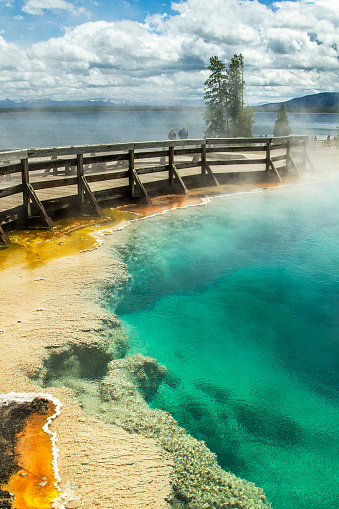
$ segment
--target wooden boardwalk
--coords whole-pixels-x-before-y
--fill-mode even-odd
[[[154,142],[146,142],[17,150],[0,152],[0,241],[7,242],[5,231],[7,225],[26,226],[39,223],[52,228],[54,215],[64,210],[73,215],[88,214],[99,216],[103,214],[102,207],[141,199],[150,204],[153,196],[173,193],[187,194],[189,189],[213,186],[241,180],[248,181],[280,180],[289,172],[299,173],[309,161],[306,150],[307,136],[290,136],[281,138],[208,139]]]

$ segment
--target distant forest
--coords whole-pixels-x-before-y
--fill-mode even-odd
[[[254,112],[277,112],[281,104],[285,104],[286,111],[290,113],[339,113],[339,105],[332,106],[328,107],[320,106],[308,106],[306,107],[288,106],[288,102],[284,103],[278,103],[267,105],[257,106],[253,106],[252,108]]]

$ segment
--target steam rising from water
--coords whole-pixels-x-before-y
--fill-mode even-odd
[[[335,480],[338,467],[335,442],[339,410],[337,405],[339,344],[337,340],[339,299],[338,272],[339,207],[337,203],[338,179],[326,183],[277,189],[213,200],[207,207],[181,210],[131,226],[126,232],[127,253],[125,260],[133,277],[133,284],[116,309],[131,339],[131,353],[138,352],[153,356],[168,367],[171,375],[152,404],[171,412],[180,423],[217,453],[223,467],[263,487],[276,509],[336,509],[339,494]]]
[[[0,149],[74,145],[108,143],[132,141],[166,140],[171,127],[177,133],[184,123],[188,126],[189,138],[202,138],[206,127],[201,115],[204,108],[198,108],[194,110],[164,111],[138,111],[92,112],[49,112],[1,113],[0,132]],[[319,139],[324,139],[330,134],[332,138],[338,133],[336,127],[339,123],[339,114],[313,114],[289,113],[289,118],[293,134],[317,135]],[[258,137],[260,134],[272,136],[277,113],[257,112],[254,117],[253,135]]]

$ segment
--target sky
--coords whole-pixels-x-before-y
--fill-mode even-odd
[[[119,102],[159,105],[203,105],[204,83],[210,73],[207,68],[211,56],[216,55],[227,65],[234,54],[242,53],[244,58],[245,102],[250,105],[284,101],[296,97],[322,92],[339,92],[339,0],[182,0],[176,1],[158,0],[0,0],[0,100],[41,99],[46,98],[59,100],[108,99]]]

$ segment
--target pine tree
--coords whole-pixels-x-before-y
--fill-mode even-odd
[[[239,125],[240,117],[243,111],[244,106],[243,95],[244,90],[243,69],[244,67],[242,54],[239,55],[235,54],[231,60],[227,70],[227,81],[229,114],[231,121],[231,130],[233,137],[243,134],[240,132]]]
[[[205,91],[204,100],[207,108],[203,116],[207,125],[210,124],[205,133],[205,137],[220,136],[243,136],[252,137],[253,112],[249,106],[244,107],[244,87],[243,72],[244,66],[242,54],[235,54],[227,68],[225,64],[215,55],[210,58],[210,64],[208,68],[211,72],[210,76],[205,82]]]
[[[249,106],[245,106],[239,116],[237,128],[237,136],[247,137],[251,137],[253,136],[252,131],[252,126],[255,122],[253,118],[254,114],[253,109]]]
[[[207,108],[203,116],[206,124],[214,124],[215,135],[222,136],[226,135],[228,132],[228,107],[227,76],[225,72],[225,64],[215,55],[210,58],[210,64],[208,68],[211,72],[211,74],[205,82],[205,91],[204,100]]]
[[[281,136],[287,136],[291,134],[291,126],[290,128],[288,117],[284,104],[282,104],[278,111],[273,131],[273,135],[278,137]]]

